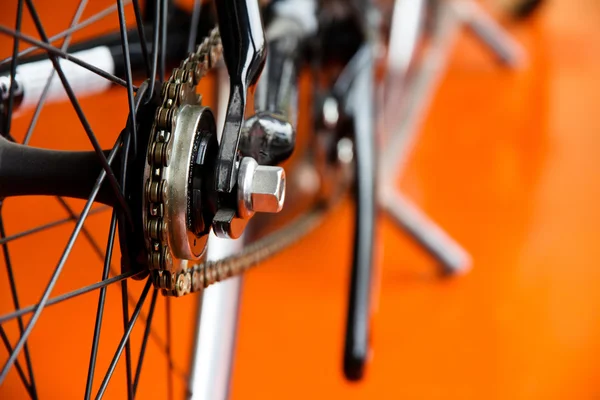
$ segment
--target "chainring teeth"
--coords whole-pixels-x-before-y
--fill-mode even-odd
[[[219,32],[216,27],[210,34],[197,48],[196,52],[190,54],[162,85],[161,90],[162,104],[157,108],[148,147],[144,175],[143,217],[144,239],[148,255],[148,267],[152,274],[154,284],[164,295],[179,296],[201,290],[204,286],[204,274],[200,271],[198,262],[179,258],[173,252],[173,239],[170,231],[175,228],[168,218],[171,194],[167,178],[172,167],[177,121],[182,107],[186,105],[201,105],[202,98],[196,91],[200,79],[207,74],[209,69],[217,63],[222,54],[222,47]],[[193,257],[198,255],[200,246],[204,248],[206,241],[197,238],[190,232],[193,237],[189,237]]]
[[[185,104],[201,104],[201,97],[195,93],[198,83],[218,61],[222,54],[222,46],[218,29],[215,28],[194,53],[181,63],[180,68],[174,69],[171,78],[163,85],[163,101],[156,114],[149,145],[147,161],[144,171],[145,193],[142,197],[144,236],[148,253],[148,264],[155,288],[160,289],[163,295],[178,297],[189,293],[201,291],[207,286],[241,273],[295,242],[316,227],[323,220],[326,209],[318,206],[310,213],[276,234],[272,234],[244,248],[240,254],[217,261],[190,261],[173,257],[166,232],[170,229],[163,221],[167,211],[164,201],[163,187],[155,183],[162,182],[166,169],[171,168],[168,155],[163,156],[161,152],[172,146],[175,124],[180,107]],[[168,146],[157,145],[162,139]],[[160,219],[160,225],[153,219]],[[175,97],[168,97],[169,92]],[[168,85],[179,85],[172,88]]]

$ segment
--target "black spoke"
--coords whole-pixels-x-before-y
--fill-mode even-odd
[[[57,304],[93,291],[102,288],[129,278],[135,275],[135,271],[130,271],[125,273],[124,273],[102,281],[80,288],[48,300],[44,307],[48,307]],[[0,323],[4,323],[8,321],[30,313],[34,312],[39,308],[40,304],[35,304],[4,315],[0,317]]]
[[[96,399],[100,399],[103,395],[113,374],[114,370],[119,359],[127,342],[135,324],[152,283],[151,279],[147,279],[146,283],[139,300],[136,306],[122,338],[119,344],[97,394]]]
[[[42,41],[40,41],[30,36],[13,30],[2,25],[0,25],[0,32],[10,36],[17,37],[25,42],[29,43],[44,50],[48,53],[50,60],[57,57],[60,57],[70,61],[114,83],[127,88],[126,82],[122,79],[115,76],[99,68],[48,44],[47,38]],[[134,86],[134,91],[138,88]]]
[[[158,293],[158,289],[155,288],[153,292],[145,328],[137,364],[133,386],[133,393],[134,399],[136,394],[142,367],[148,339],[150,335],[151,329],[152,320],[156,303]]]
[[[10,74],[10,83],[8,104],[7,111],[7,116],[3,130],[3,135],[6,136],[10,134],[10,131],[12,119],[12,112],[14,104],[14,97],[16,88],[15,81],[17,62],[16,56],[18,52],[19,44],[19,38],[15,37],[13,39],[13,54],[11,63]],[[23,10],[23,0],[19,0],[17,7],[17,13],[16,18],[15,29],[17,32],[21,32],[21,26]]]
[[[137,131],[136,116],[134,108],[134,98],[133,83],[129,46],[127,35],[127,28],[125,19],[124,8],[122,0],[117,0],[119,10],[118,14],[119,18],[122,50],[125,59],[126,69],[126,75],[128,99],[129,109],[130,113],[128,121],[132,123],[129,126],[129,130],[133,138],[133,145],[134,149],[137,149]]]
[[[19,300],[17,291],[16,282],[14,277],[11,259],[7,243],[3,243],[2,248],[3,254],[6,267],[13,304],[13,305],[17,311],[20,307]],[[37,397],[37,388],[35,382],[29,348],[27,342],[24,343],[24,353],[32,391],[35,399]],[[2,203],[0,203],[0,238],[5,238],[6,236],[2,214]],[[23,335],[24,329],[23,319],[20,316],[17,321],[20,334]]]
[[[188,38],[188,42],[187,49],[188,53],[194,52],[195,44],[196,44],[198,27],[200,19],[200,15],[202,2],[201,0],[194,0],[193,10],[192,10],[190,30]]]
[[[166,71],[166,61],[167,39],[167,26],[168,4],[168,0],[162,0],[160,16],[160,68],[159,73],[161,82],[165,79]]]
[[[128,400],[132,400],[133,396],[132,376],[131,363],[131,346],[128,337],[125,343],[125,351],[126,373],[127,392]],[[129,321],[128,302],[127,300],[128,296],[127,285],[127,281],[125,280],[121,282],[122,313],[123,315],[124,332],[126,333],[128,329]]]
[[[104,262],[105,258],[105,254],[93,236],[86,230],[84,225],[81,232],[86,238],[94,250],[97,256]],[[166,354],[167,346],[158,334],[152,328],[150,335],[162,352]],[[77,215],[73,215],[70,207],[60,198],[56,198],[63,201],[60,203],[63,204],[67,207],[66,210],[74,217],[55,222],[65,221],[66,222],[77,219]],[[128,301],[131,306],[135,306],[136,300],[131,293],[128,293]],[[146,322],[148,317],[142,311],[140,315],[141,322]],[[187,379],[184,372],[180,370],[175,371],[181,376],[183,380]],[[100,209],[93,210],[89,213],[100,211],[104,211],[110,207],[103,207]],[[116,275],[116,269],[111,265],[109,267],[109,271]],[[48,305],[55,304],[50,302],[49,301]],[[0,316],[0,322],[2,322],[2,318]],[[94,289],[90,289],[89,291]]]
[[[28,144],[42,109],[44,105],[55,74],[55,70],[52,70],[49,76],[36,106],[29,126],[24,137],[23,144],[27,145]],[[87,4],[88,0],[81,0],[78,6],[70,25],[72,27],[76,25],[83,13]],[[67,52],[71,39],[71,34],[68,34],[62,44],[61,50]]]
[[[128,222],[132,223],[132,219],[130,213],[129,208],[123,195],[121,192],[119,184],[94,134],[68,81],[55,55],[49,54],[50,59],[74,108],[83,127],[105,172],[111,185],[124,214],[127,218]],[[37,12],[31,0],[26,0],[29,11],[38,32],[43,41],[47,43],[47,36],[44,30]]]
[[[38,397],[33,391],[33,389],[27,381],[26,377],[20,364],[18,359],[15,364],[16,369],[21,380],[26,389],[29,394],[30,398],[34,399]],[[0,324],[0,335],[5,346],[9,354],[12,353],[13,350],[9,340],[2,326]]]
[[[173,370],[172,351],[171,347],[172,343],[171,314],[171,297],[167,296],[165,298],[166,314],[165,312],[166,322],[166,329],[167,363],[167,399],[172,400],[173,396]]]
[[[10,369],[23,347],[25,342],[30,334],[46,304],[53,289],[71,252],[78,235],[97,195],[103,182],[107,175],[106,170],[102,170],[94,186],[83,210],[70,237],[62,255],[40,300],[34,313],[5,365],[0,373],[0,385],[4,381]],[[108,157],[110,163],[112,162],[121,143],[120,136]]]
[[[106,17],[111,14],[117,10],[117,5],[113,4],[76,25],[60,33],[49,38],[49,43],[52,43],[63,38],[88,26]],[[25,49],[18,53],[17,57],[19,60],[23,57],[37,50],[39,48],[34,46],[29,48]],[[10,63],[13,58],[12,57],[8,57],[0,61],[0,66]],[[129,4],[132,0],[125,0],[125,5]]]
[[[82,228],[82,233],[97,255],[103,262],[105,255],[100,246],[91,233],[84,225]],[[70,205],[61,197],[57,196],[56,198],[61,206],[69,215],[72,220],[76,220],[78,216]]]
[[[152,51],[153,58],[152,63],[150,79],[150,90],[149,88],[150,96],[154,90],[157,71],[158,66],[159,44],[159,32],[160,18],[162,10],[161,4],[161,0],[155,0],[154,26],[153,36]],[[161,81],[164,78],[160,78]]]
[[[87,400],[91,398],[91,393],[95,368],[98,348],[104,309],[106,294],[106,285],[100,289],[97,309],[91,353],[86,384],[85,399]],[[107,243],[106,251],[106,255],[104,259],[104,266],[102,276],[102,281],[107,280],[109,274],[115,235],[116,234],[117,220],[117,213],[113,210]]]
[[[34,228],[23,231],[13,235],[7,236],[4,238],[0,238],[0,245],[6,243],[10,242],[17,239],[55,227],[69,222],[76,221],[79,215],[74,215],[69,217],[54,221],[46,224],[40,225]],[[90,210],[89,216],[111,209],[107,206],[103,206]]]
[[[143,21],[142,17],[142,13],[139,4],[139,0],[133,0],[133,5],[136,21],[136,25],[141,44],[142,53],[144,61],[146,68],[146,73],[148,78],[150,78],[150,64],[149,55]]]

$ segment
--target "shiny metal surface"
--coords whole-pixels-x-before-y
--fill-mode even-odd
[[[192,370],[189,381],[191,392],[190,399],[195,400],[224,400],[229,397],[231,373],[233,366],[237,329],[239,303],[243,278],[239,276],[208,288],[203,291],[202,301],[196,321],[198,328],[192,355],[191,365]],[[207,254],[208,260],[218,260],[238,252],[244,247],[244,236],[236,240],[221,239],[210,233]],[[217,68],[217,102],[216,106],[217,130],[219,136],[224,123],[225,115],[224,111],[227,106],[227,98],[229,86],[227,72],[224,68]]]
[[[242,218],[250,218],[254,213],[251,196],[252,184],[254,173],[258,165],[254,159],[250,157],[244,157],[240,163],[240,166],[238,172],[238,190],[237,195],[238,199],[237,210],[238,215]]]
[[[287,159],[291,156],[295,146],[295,130],[292,124],[284,115],[269,111],[259,111],[253,116],[247,119],[244,123],[240,138],[239,149],[243,156],[248,157],[252,157],[261,165],[278,165]],[[295,77],[290,77],[290,79],[295,79]]]
[[[240,164],[238,175],[238,215],[242,218],[249,218],[256,212],[275,213],[281,211],[285,200],[285,189],[286,185],[285,172],[282,167],[266,166],[258,165],[254,159],[249,157],[244,157]]]
[[[275,213],[280,212],[284,204],[285,198],[286,179],[284,169],[280,167],[268,166],[261,166],[259,165],[254,172],[250,192],[252,210],[256,212]]]
[[[459,30],[464,21],[455,10],[453,2],[447,2],[440,6],[430,40],[430,45],[424,53],[411,79],[407,81],[405,75],[394,70],[390,71],[389,83],[392,88],[388,91],[387,101],[381,113],[388,138],[384,146],[379,168],[381,181],[379,197],[382,208],[396,222],[397,226],[407,233],[440,263],[441,270],[444,274],[463,273],[471,267],[471,256],[455,240],[393,187],[396,177],[402,174],[406,162],[419,136],[422,124],[447,66],[448,56],[452,50]],[[399,104],[393,100],[402,98]]]
[[[410,65],[414,60],[416,51],[419,41],[423,39],[422,35],[424,22],[428,0],[395,0],[392,17],[387,58],[388,67],[393,75],[402,82],[405,79]]]
[[[168,183],[164,188],[165,224],[166,222],[170,246],[174,256],[180,259],[198,260],[204,251],[207,238],[198,238],[190,231],[187,222],[188,190],[188,183],[192,161],[193,146],[191,146],[198,131],[202,114],[209,111],[206,107],[191,105],[184,105],[179,112],[175,126],[173,146],[171,154],[171,163],[168,168],[164,169],[165,174],[164,178]]]
[[[197,317],[198,330],[194,352],[192,370],[190,377],[190,385],[191,393],[189,398],[193,400],[224,400],[229,397],[230,379],[235,350],[235,344],[237,333],[237,324],[240,294],[242,283],[242,277],[236,277],[204,289],[201,307]],[[243,247],[243,238],[233,241],[229,239],[222,239],[210,234],[207,255],[209,260],[217,260],[236,253]]]
[[[230,91],[229,98],[220,146],[215,179],[216,191],[224,193],[231,193],[236,182],[237,152],[240,133],[246,113],[247,91],[256,84],[266,60],[266,46],[259,8],[258,0],[220,0],[215,3],[218,15],[219,25],[224,51],[223,55],[230,79]]]

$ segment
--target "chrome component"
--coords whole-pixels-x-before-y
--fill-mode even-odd
[[[238,218],[235,211],[230,209],[220,209],[215,215],[212,225],[215,235],[220,238],[236,239],[241,236],[249,219]]]
[[[209,109],[201,106],[201,97],[196,94],[196,84],[220,58],[222,51],[218,29],[213,29],[197,50],[181,63],[180,68],[175,68],[169,80],[164,83],[161,89],[162,105],[157,108],[147,153],[147,162],[144,169],[145,193],[142,201],[146,248],[148,252],[148,264],[153,273],[155,285],[163,290],[163,294],[179,296],[201,289],[204,285],[202,277],[193,271],[193,261],[197,261],[203,254],[207,240],[207,235],[197,236],[191,231],[189,220],[190,200],[189,191],[192,167],[197,152],[196,139],[201,128],[216,132],[213,116]]]
[[[190,373],[188,398],[192,400],[225,400],[229,399],[231,370],[234,357],[238,316],[239,303],[241,295],[242,277],[238,276],[206,289],[203,293],[201,302],[196,318],[198,329],[196,337],[196,345],[192,354],[192,369]],[[218,238],[211,234],[208,243],[207,257],[209,261],[213,261],[237,254],[244,248],[243,237],[235,241]],[[201,273],[194,271],[196,275],[204,277]]]
[[[241,254],[216,262],[200,261],[206,242],[207,235],[199,239],[191,233],[188,215],[190,204],[186,203],[190,172],[189,167],[193,164],[195,147],[194,137],[205,115],[209,115],[214,128],[211,110],[200,106],[201,98],[194,92],[199,81],[217,61],[222,50],[218,30],[214,29],[194,54],[184,60],[179,68],[174,69],[172,76],[163,86],[163,103],[157,110],[144,173],[146,193],[143,199],[145,235],[149,264],[155,286],[162,289],[163,295],[178,296],[202,290],[211,284],[241,273],[293,243],[307,233],[321,221],[327,209],[318,206],[301,219],[274,235],[270,235],[245,248]],[[236,180],[242,182],[240,210],[219,209],[211,222],[215,236],[233,239],[241,236],[250,217],[255,212],[278,212],[282,207],[285,197],[285,173],[281,167],[261,166],[251,158],[239,163],[246,165]],[[274,121],[267,118],[257,122],[259,127],[268,131],[264,125]],[[283,129],[284,136],[291,131]],[[282,126],[278,119],[277,125]]]
[[[252,211],[268,213],[277,213],[282,209],[285,198],[285,172],[283,168],[271,166],[258,166],[254,172],[250,189],[250,195],[251,199]]]
[[[424,25],[427,2],[426,0],[395,0],[390,32],[388,57],[388,67],[398,78],[403,84],[408,72],[410,64],[414,60],[419,41],[422,37],[422,32]]]
[[[249,157],[244,157],[240,164],[238,176],[238,215],[242,218],[248,218],[256,212],[277,213],[282,209],[285,198],[285,172],[282,167],[264,166],[258,165],[255,160]]]
[[[239,149],[243,156],[252,157],[261,165],[276,165],[284,161],[291,156],[295,146],[295,133],[294,128],[287,118],[275,112],[261,111],[256,114],[245,121],[240,137]]]
[[[191,368],[188,386],[190,391],[186,398],[190,400],[228,400],[230,391],[231,370],[234,358],[240,296],[243,276],[236,276],[203,291],[202,298],[196,317],[196,325],[198,329],[196,336],[196,345],[191,356]],[[244,248],[245,234],[237,240],[221,239],[210,233],[207,247],[206,260],[213,261],[238,254]],[[229,82],[227,73],[224,68],[217,68],[217,106],[215,112],[217,119],[217,133],[221,132],[226,114],[222,112],[227,106],[229,90]],[[204,274],[195,269],[193,275],[197,277],[200,285],[198,290],[204,287]]]
[[[238,197],[238,216],[241,218],[250,218],[254,213],[253,207],[252,205],[251,190],[253,178],[258,164],[252,157],[244,157],[240,164],[238,172],[238,189],[237,193]]]
[[[190,166],[193,162],[194,150],[194,139],[200,127],[200,123],[203,113],[211,113],[207,108],[195,105],[183,105],[180,109],[173,134],[175,139],[172,143],[172,162],[170,166],[164,169],[164,182],[168,182],[164,189],[165,207],[164,223],[169,226],[167,233],[169,247],[174,258],[190,260],[198,260],[203,254],[208,236],[198,237],[190,231],[187,221],[187,214],[189,193],[188,192],[189,187],[188,183],[191,178]]]
[[[449,275],[466,273],[472,266],[472,259],[468,252],[455,240],[413,203],[397,190],[395,183],[397,177],[405,168],[409,153],[413,148],[425,114],[432,101],[434,92],[439,85],[447,64],[449,55],[461,27],[466,26],[497,56],[500,61],[509,66],[520,66],[526,58],[521,46],[510,37],[498,24],[485,14],[477,2],[470,0],[454,0],[440,3],[432,25],[431,37],[428,39],[429,45],[415,65],[415,72],[405,84],[400,81],[405,78],[398,75],[394,68],[390,69],[390,78],[387,85],[391,90],[385,106],[380,109],[385,126],[384,131],[392,133],[380,158],[381,177],[379,200],[381,209],[391,217],[398,227],[404,230],[438,261],[442,273]],[[389,52],[411,52],[410,48],[402,49],[390,45]],[[397,99],[403,100],[399,108]],[[407,47],[409,42],[403,41]]]

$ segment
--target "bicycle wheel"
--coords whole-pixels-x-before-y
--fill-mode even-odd
[[[241,253],[219,262],[202,261],[203,247],[215,213],[211,189],[217,145],[213,114],[199,103],[211,104],[212,85],[203,78],[220,55],[219,31],[198,32],[199,7],[194,7],[190,15],[170,11],[167,0],[149,1],[143,11],[136,0],[127,9],[125,0],[103,5],[82,0],[73,8],[73,19],[45,21],[41,17],[52,14],[51,4],[35,5],[32,0],[18,0],[4,8],[17,22],[0,20],[2,58],[0,64],[9,68],[0,81],[2,92],[0,155],[0,241],[5,261],[8,289],[1,293],[0,332],[7,354],[0,372],[0,393],[13,397],[45,398],[58,391],[78,397],[128,397],[182,396],[188,393],[189,367],[199,297],[189,296],[171,302],[171,296],[179,297],[241,272],[287,247],[315,227],[326,211],[319,205],[302,214],[302,218],[245,247]],[[275,193],[252,192],[252,199],[242,198],[246,212],[280,208],[283,196],[278,185]],[[119,33],[108,37],[111,45],[94,47],[94,52],[69,45],[72,37],[90,42],[102,32],[115,27]],[[186,210],[186,219],[167,218],[180,213],[171,210],[172,205]],[[44,104],[48,97],[66,99],[69,105]],[[260,171],[280,179],[280,170],[271,166]],[[203,32],[210,34],[191,54],[187,55]],[[137,65],[146,75],[137,78],[131,65]],[[258,171],[260,166],[242,162],[244,168]],[[24,43],[43,50],[39,53],[23,47]],[[112,22],[98,23],[99,18],[113,16]],[[178,191],[173,181],[182,182],[186,189]],[[187,202],[173,200],[185,192]],[[167,75],[169,63],[180,64]],[[64,236],[65,248],[54,245]],[[50,260],[57,260],[53,268],[44,268]],[[37,149],[17,144],[34,144]],[[135,51],[129,45],[137,39]],[[83,97],[101,91],[102,95]]]
[[[126,251],[118,240],[119,218],[126,218],[123,199],[115,201],[112,216],[110,208],[93,202],[60,197],[28,196],[3,198],[0,232],[4,263],[1,294],[0,331],[3,342],[2,371],[0,375],[0,398],[49,398],[60,392],[61,398],[100,397],[183,397],[188,388],[189,350],[193,345],[198,296],[179,298],[175,305],[145,278],[141,281],[131,280],[136,271],[121,271],[119,251]],[[127,154],[127,142],[134,146],[133,106],[141,104],[134,88],[143,80],[132,77],[128,47],[129,34],[122,34],[127,30],[137,33],[146,12],[136,1],[99,2],[77,1],[57,14],[50,3],[19,0],[3,5],[1,55],[9,67],[8,84],[3,87],[2,134],[9,140],[48,149],[80,151],[113,147],[116,142],[121,154]],[[104,77],[93,73],[82,81],[72,70],[73,64],[60,62],[53,66],[53,78],[34,70],[20,69],[21,61],[15,54],[33,45],[28,37],[44,43],[48,37],[67,34],[60,40],[52,42],[53,48],[68,51],[71,42],[93,38],[109,30],[116,30],[124,56],[125,79],[115,79],[115,71],[103,65]],[[162,77],[166,76],[164,34],[168,27],[158,28],[152,20],[143,24],[149,45],[140,58]],[[32,85],[20,87],[9,82],[22,79],[51,81],[45,94],[24,93]],[[106,180],[123,189],[123,180],[110,163]],[[158,20],[166,21],[165,1],[151,1],[156,7]],[[69,103],[44,105],[47,96],[64,97]],[[205,104],[211,101],[211,83],[202,83]],[[122,86],[84,99],[80,94],[112,87]],[[97,160],[106,166],[106,154],[97,150]],[[85,197],[100,186],[91,181]],[[103,61],[93,56],[85,62],[97,65]],[[34,110],[29,102],[34,94],[39,102]],[[69,298],[57,297],[58,293],[69,294]],[[69,181],[72,175],[63,175],[63,181]]]

